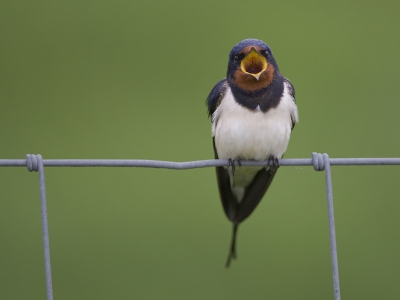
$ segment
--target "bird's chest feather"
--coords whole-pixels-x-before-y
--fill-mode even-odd
[[[284,93],[278,106],[269,110],[265,113],[259,110],[252,111],[242,106],[236,102],[230,90],[228,90],[213,116],[213,125],[212,132],[215,139],[215,145],[220,159],[243,159],[266,160],[272,155],[280,159],[286,150],[290,137],[292,123],[291,116],[296,107],[292,99],[289,95]]]

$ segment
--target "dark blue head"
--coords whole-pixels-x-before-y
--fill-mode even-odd
[[[233,55],[235,55],[243,50],[243,48],[247,47],[248,46],[252,46],[256,47],[257,46],[261,48],[261,49],[270,50],[269,46],[264,42],[260,40],[256,39],[245,39],[237,44],[233,47],[230,53],[230,57]]]
[[[272,82],[279,70],[270,48],[267,44],[260,40],[256,39],[246,39],[234,46],[230,52],[228,64],[227,77],[229,84],[234,84],[244,90],[252,91],[261,89],[267,87]]]

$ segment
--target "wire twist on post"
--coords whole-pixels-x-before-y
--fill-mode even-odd
[[[27,154],[26,157],[26,164],[29,172],[38,172],[39,166],[38,160],[38,156],[37,155]]]
[[[312,155],[312,160],[313,166],[316,172],[317,171],[323,171],[325,170],[325,166],[323,154],[315,152],[313,152]]]

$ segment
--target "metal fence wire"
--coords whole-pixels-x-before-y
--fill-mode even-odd
[[[40,154],[36,155],[27,154],[25,159],[0,159],[0,166],[9,167],[27,167],[30,172],[34,171],[39,173],[39,181],[41,204],[42,225],[46,282],[47,300],[53,300],[52,278],[51,273],[50,253],[45,184],[44,167],[135,167],[158,168],[175,169],[179,170],[223,166],[228,166],[228,160],[207,160],[184,162],[176,162],[149,160],[119,160],[97,159],[43,159]],[[279,166],[313,166],[316,171],[324,171],[325,175],[330,241],[334,295],[335,300],[341,300],[340,292],[338,264],[337,254],[335,228],[331,173],[330,169],[331,165],[400,165],[400,158],[329,158],[327,153],[322,154],[313,152],[311,159],[279,159]],[[241,161],[241,166],[264,166],[268,165],[268,161]]]

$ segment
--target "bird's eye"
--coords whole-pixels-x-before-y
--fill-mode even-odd
[[[265,50],[263,51],[264,53],[263,54],[267,57],[270,55],[268,51],[269,50]]]
[[[233,59],[235,62],[239,61],[239,56],[237,55],[236,54],[233,58]]]

